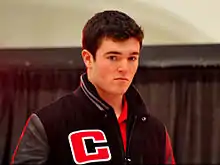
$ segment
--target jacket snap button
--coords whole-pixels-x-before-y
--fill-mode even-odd
[[[107,118],[107,114],[105,114],[104,117]]]
[[[126,158],[124,159],[128,162],[131,162],[131,159],[130,158]]]
[[[146,121],[146,117],[142,117],[142,121]]]

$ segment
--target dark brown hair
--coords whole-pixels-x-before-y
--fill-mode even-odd
[[[91,18],[88,20],[83,29],[82,34],[82,48],[88,50],[93,56],[95,60],[95,56],[96,52],[100,45],[103,38],[107,37],[117,41],[122,41],[128,39],[132,37],[137,39],[138,40],[140,44],[140,49],[142,46],[142,41],[144,37],[143,31],[140,26],[138,26],[134,19],[133,19],[126,14],[122,12],[113,10],[109,10],[101,12],[100,12],[96,14]]]

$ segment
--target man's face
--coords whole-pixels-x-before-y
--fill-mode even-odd
[[[137,70],[139,61],[140,46],[139,41],[134,38],[131,38],[124,41],[115,41],[109,38],[104,38],[101,44],[96,53],[96,60],[92,59],[89,66],[87,66],[89,79],[99,92],[100,90],[104,93],[122,95],[126,92],[132,81]]]

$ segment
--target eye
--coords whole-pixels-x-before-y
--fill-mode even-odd
[[[107,58],[113,61],[116,61],[117,59],[117,57],[115,56],[108,56]]]
[[[127,58],[130,60],[128,61],[136,61],[137,59],[138,58],[134,56],[132,57]]]

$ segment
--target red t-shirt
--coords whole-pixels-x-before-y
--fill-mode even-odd
[[[122,138],[124,147],[124,151],[126,151],[126,128],[127,112],[127,103],[126,98],[125,100],[124,98],[122,111],[118,119],[118,121],[120,128]]]

